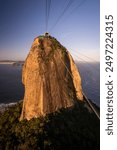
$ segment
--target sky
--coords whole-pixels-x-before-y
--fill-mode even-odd
[[[65,46],[75,59],[79,60],[94,61],[99,61],[100,49],[100,0],[72,0],[72,3],[68,9],[65,10],[66,6],[69,0],[51,0],[50,11],[48,19],[48,31],[50,35],[56,38],[61,44]],[[0,0],[0,60],[25,60],[35,37],[42,35],[46,32],[46,0]],[[56,22],[60,16],[60,19],[56,25]],[[61,17],[61,15],[64,9],[65,11]]]

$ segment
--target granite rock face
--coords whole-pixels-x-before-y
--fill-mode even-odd
[[[54,112],[63,107],[65,108],[73,106],[77,100],[83,101],[83,96],[82,92],[81,79],[79,72],[74,62],[72,57],[65,47],[64,47],[54,38],[52,37],[40,36],[36,38],[35,38],[29,53],[25,61],[22,72],[22,81],[25,87],[25,91],[23,105],[22,111],[21,115],[20,120],[25,119],[29,120],[34,117],[44,116],[49,113]]]

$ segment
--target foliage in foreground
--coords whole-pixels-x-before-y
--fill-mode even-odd
[[[24,120],[20,122],[19,123],[19,118],[21,113],[22,103],[18,103],[17,105],[13,106],[4,112],[0,117],[0,150],[54,150],[99,150],[100,141],[99,136],[100,131],[99,126],[99,121],[93,113],[89,113],[87,109],[83,106],[83,103],[79,103],[76,107],[68,109],[62,109],[58,112],[48,115],[44,118],[39,118],[31,119],[30,121]]]

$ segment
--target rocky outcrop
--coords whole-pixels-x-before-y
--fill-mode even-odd
[[[22,74],[22,81],[25,87],[25,91],[23,105],[22,113],[20,119],[20,120],[25,119],[29,120],[34,117],[44,116],[49,113],[54,112],[63,107],[65,107],[64,108],[73,106],[77,100],[83,101],[82,89],[81,84],[81,78],[76,66],[69,52],[54,38],[52,37],[40,36],[36,38],[35,38],[28,56],[24,64]]]

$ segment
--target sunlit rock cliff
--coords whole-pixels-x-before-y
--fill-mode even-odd
[[[83,101],[83,96],[82,92],[81,79],[79,72],[70,53],[54,38],[50,36],[40,36],[36,38],[35,38],[29,53],[26,59],[23,67],[22,76],[22,81],[24,85],[25,89],[24,99],[23,104],[22,112],[21,115],[20,120],[25,119],[30,120],[31,118],[35,118],[40,116],[44,116],[49,113],[54,112],[61,108],[66,108],[75,105],[76,101]]]

